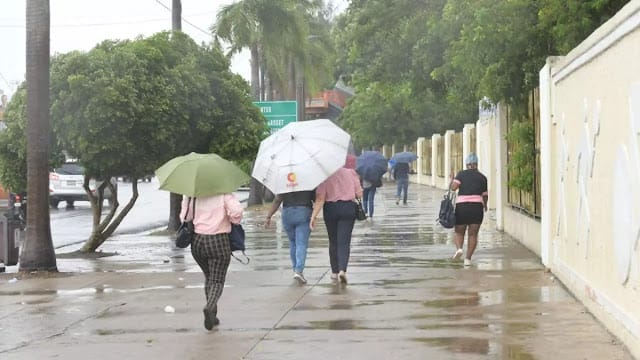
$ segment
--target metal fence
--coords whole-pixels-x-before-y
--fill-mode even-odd
[[[512,207],[517,208],[530,215],[537,218],[541,216],[541,193],[540,188],[541,184],[540,159],[540,125],[539,102],[539,89],[535,89],[531,94],[529,98],[528,111],[528,117],[522,121],[529,121],[533,122],[535,135],[535,161],[533,165],[534,179],[533,188],[529,191],[521,190],[508,185],[508,202]],[[509,108],[507,110],[507,132],[512,128],[512,124],[519,119],[514,119]],[[513,144],[508,144],[507,159],[508,162],[515,149]],[[507,178],[511,179],[517,175],[518,169],[509,169]]]

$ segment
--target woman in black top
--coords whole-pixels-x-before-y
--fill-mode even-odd
[[[465,234],[468,228],[468,239],[467,252],[464,262],[465,266],[471,266],[471,258],[477,245],[479,229],[483,220],[483,215],[487,210],[488,193],[487,188],[487,178],[477,170],[478,159],[475,153],[470,153],[465,161],[467,169],[458,173],[451,183],[451,190],[458,190],[455,213],[456,214],[455,237],[456,251],[452,259],[457,259],[461,257],[463,253],[463,244]]]
[[[266,217],[266,226],[269,226],[273,215],[279,208],[282,203],[282,223],[290,242],[290,256],[294,273],[293,278],[301,284],[305,284],[307,281],[303,274],[307,253],[308,243],[311,231],[310,226],[311,215],[315,198],[315,191],[299,191],[295,192],[278,194],[275,199]]]

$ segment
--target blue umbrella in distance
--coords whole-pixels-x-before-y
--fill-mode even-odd
[[[409,152],[399,152],[401,153],[397,153],[392,156],[392,159],[399,163],[410,163],[418,159],[418,157],[415,153]]]
[[[356,172],[368,181],[377,181],[387,170],[387,160],[380,152],[376,151],[365,151],[357,158],[356,163]]]

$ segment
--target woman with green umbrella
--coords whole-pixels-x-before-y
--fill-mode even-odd
[[[219,324],[217,304],[223,290],[231,255],[230,241],[231,223],[239,224],[243,214],[243,207],[232,192],[248,181],[249,177],[232,163],[214,154],[200,154],[192,153],[171,160],[155,171],[160,183],[160,188],[184,195],[180,217],[182,221],[193,220],[195,236],[191,244],[191,253],[205,275],[205,294],[207,302],[203,310],[204,316],[204,327],[208,330]]]
[[[239,224],[243,214],[243,207],[232,192],[213,196],[201,197],[193,199],[184,195],[180,217],[184,221],[193,218],[195,236],[191,246],[191,253],[205,275],[205,293],[207,302],[203,310],[204,314],[204,326],[208,331],[220,323],[217,317],[217,303],[223,291],[227,271],[230,263],[231,253],[229,234],[231,230],[231,223]],[[188,208],[189,219],[185,219]],[[192,209],[195,201],[195,212]]]

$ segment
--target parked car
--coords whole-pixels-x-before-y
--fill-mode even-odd
[[[73,207],[75,201],[90,201],[83,186],[84,180],[84,168],[76,162],[66,162],[61,166],[52,170],[49,175],[49,203],[52,208],[57,208],[60,201],[66,201],[68,207]],[[113,202],[112,195],[108,188],[105,188],[104,197],[111,206]],[[94,191],[101,183],[91,178],[89,185],[90,191]],[[113,177],[110,182],[117,188],[117,181]]]

